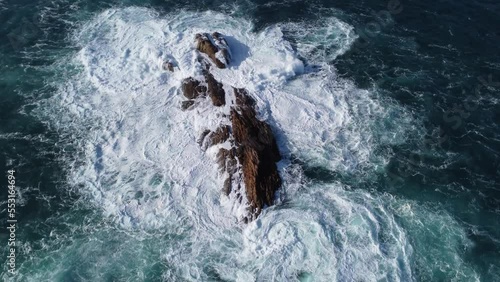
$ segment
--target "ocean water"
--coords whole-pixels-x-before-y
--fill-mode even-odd
[[[500,91],[500,57],[498,53],[500,4],[494,1],[355,1],[340,3],[329,1],[90,1],[1,1],[0,6],[0,59],[2,71],[0,75],[0,167],[5,173],[14,168],[17,182],[17,254],[15,275],[7,273],[7,230],[2,228],[0,239],[3,243],[1,275],[3,281],[500,281]],[[201,132],[218,124],[219,112],[201,102],[194,111],[180,111],[182,78],[200,73],[193,50],[194,33],[218,31],[226,35],[234,60],[229,69],[213,71],[215,77],[229,85],[246,88],[256,98],[259,117],[271,124],[285,158],[278,165],[284,183],[273,206],[264,210],[257,220],[245,226],[238,221],[245,207],[232,196],[221,195],[222,179],[213,164],[215,152],[203,152],[195,142]],[[1,224],[7,226],[7,189],[1,189]],[[172,74],[161,70],[164,59],[174,60],[179,68]]]

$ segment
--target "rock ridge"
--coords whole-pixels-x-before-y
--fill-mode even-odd
[[[181,88],[184,96],[189,100],[182,102],[181,108],[185,111],[196,106],[196,100],[210,98],[211,104],[215,107],[220,107],[223,112],[223,121],[216,130],[204,129],[197,141],[202,150],[217,146],[216,160],[220,173],[225,176],[222,192],[226,195],[234,193],[240,204],[246,197],[247,207],[247,215],[240,219],[246,223],[256,218],[266,206],[274,205],[275,194],[282,184],[276,163],[282,159],[271,127],[265,122],[257,119],[256,103],[246,89],[229,86],[224,87],[223,83],[217,81],[210,71],[211,62],[217,67],[223,69],[228,67],[230,63],[231,53],[227,42],[221,33],[215,32],[212,35],[205,33],[195,35],[196,49],[207,56],[210,61],[200,56],[200,62],[203,68],[202,75],[197,79],[190,77],[183,80]],[[233,89],[228,94],[224,89]]]

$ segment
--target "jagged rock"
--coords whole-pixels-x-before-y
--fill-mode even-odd
[[[197,50],[207,55],[214,63],[217,67],[223,69],[227,67],[226,62],[223,62],[225,57],[222,52],[220,53],[219,54],[219,49],[212,41],[209,34],[204,33],[202,34],[196,34],[195,39],[197,44],[196,47]],[[228,60],[227,63],[229,62]]]
[[[198,140],[198,144],[205,150],[210,146],[223,143],[232,138],[232,149],[220,148],[217,154],[217,162],[221,172],[228,175],[223,184],[223,192],[227,195],[237,187],[233,187],[233,183],[245,183],[245,190],[249,205],[249,214],[245,221],[252,220],[258,216],[263,208],[273,204],[275,194],[281,185],[281,181],[276,164],[281,158],[277,144],[270,126],[257,118],[255,107],[255,100],[243,89],[234,88],[235,104],[230,111],[231,126],[223,125],[213,132],[207,129],[203,132]],[[223,94],[222,86],[207,72],[206,76],[209,96],[214,97],[213,93],[217,93],[217,89],[221,89]],[[240,202],[243,197],[239,191],[242,186],[238,185],[237,190],[237,197]],[[215,106],[217,100],[212,98]]]
[[[185,97],[189,99],[194,99],[204,94],[207,90],[206,86],[200,85],[201,82],[191,77],[187,77],[189,78],[184,79],[182,85],[182,90]]]
[[[204,147],[203,144],[206,137],[207,136],[209,135],[211,131],[209,129],[205,129],[207,130],[204,130],[202,134],[200,136],[197,142],[199,146]]]
[[[191,77],[184,80],[182,86],[183,93],[190,101],[183,101],[183,109],[191,107],[194,103],[193,99],[208,95],[213,105],[219,107],[226,105],[226,95],[229,95],[227,99],[235,103],[230,107],[217,109],[216,119],[221,119],[222,123],[215,131],[204,130],[197,141],[201,148],[205,150],[209,147],[230,141],[219,148],[216,157],[220,172],[225,176],[222,190],[225,195],[233,194],[241,204],[246,194],[249,208],[247,216],[242,219],[245,223],[256,218],[264,207],[273,204],[275,194],[281,185],[282,181],[279,175],[276,163],[281,160],[281,156],[277,144],[270,126],[257,118],[256,103],[246,90],[233,88],[232,92],[225,93],[223,84],[215,79],[210,72],[210,61],[206,59],[200,59],[204,81],[199,81]],[[231,59],[231,54],[226,41],[220,33],[215,32],[211,35],[207,34],[196,34],[197,49],[208,56],[218,68],[225,68]]]
[[[221,106],[225,105],[225,91],[224,91],[222,83],[218,82],[208,70],[205,70],[205,77],[208,87],[208,94],[210,97],[212,101],[215,106]]]
[[[271,129],[269,125],[257,119],[256,114],[255,107],[256,103],[254,99],[249,95],[245,89],[233,88],[236,99],[235,100],[239,110],[242,113],[239,116],[243,118],[246,126],[247,132],[244,132],[250,134],[256,138],[251,138],[246,142],[257,142],[255,146],[259,147],[259,146],[263,145],[267,146],[270,150],[270,157],[275,161],[273,162],[278,162],[281,158],[278,147]],[[235,130],[233,120],[233,131]],[[233,117],[233,112],[231,112],[231,116]]]
[[[186,110],[190,108],[195,102],[192,100],[188,100],[186,101],[182,101],[182,102],[181,106],[182,110]]]
[[[191,77],[184,79],[182,85],[182,90],[185,97],[189,99],[194,99],[198,97],[199,95],[200,94],[196,91],[196,87],[199,86],[200,82]]]
[[[226,196],[229,195],[232,190],[232,184],[234,176],[237,171],[237,162],[235,156],[235,152],[234,148],[229,150],[221,148],[217,154],[217,161],[221,172],[227,172],[228,176],[224,182],[223,191]]]
[[[256,104],[254,99],[249,95],[248,94],[245,89],[233,88],[235,96],[236,105],[239,107],[252,111],[252,114],[255,115],[255,110],[254,108]]]
[[[221,125],[217,130],[213,132],[209,130],[208,129],[203,132],[198,140],[198,144],[205,150],[209,147],[215,145],[223,143],[230,138],[230,127],[227,125]]]
[[[221,148],[217,154],[217,162],[219,166],[220,171],[222,172],[226,171],[227,168],[226,163],[229,156],[230,151],[224,148]]]
[[[243,176],[248,200],[250,204],[250,215],[252,219],[258,216],[264,206],[272,205],[275,193],[281,185],[281,179],[278,172],[276,164],[281,158],[276,142],[271,129],[268,124],[257,119],[253,106],[256,102],[242,89],[235,89],[236,100],[238,108],[233,108],[231,111],[232,131],[238,148],[237,152],[237,156],[242,166]]]
[[[231,60],[231,54],[228,43],[227,42],[223,35],[217,32],[213,32],[212,36],[214,40],[215,44],[219,50],[220,54],[222,54],[222,57],[218,56],[218,59],[224,63],[227,67],[230,64]],[[217,57],[218,53],[216,53]]]
[[[223,193],[228,197],[232,190],[232,175],[229,175],[225,180],[223,186]]]
[[[237,168],[236,153],[234,147],[229,150],[224,148],[221,148],[217,154],[217,162],[222,173],[223,171],[227,172],[231,175],[235,173],[236,173]]]
[[[216,130],[217,131],[211,133],[209,136],[211,144],[212,145],[220,144],[225,142],[225,141],[229,139],[230,132],[230,128],[228,125],[224,125],[220,127]]]

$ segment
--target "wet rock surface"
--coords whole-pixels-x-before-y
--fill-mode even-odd
[[[205,73],[205,77],[208,87],[208,94],[210,97],[214,106],[221,106],[225,105],[225,91],[224,91],[222,83],[218,82],[208,70],[206,70]]]
[[[196,34],[195,38],[196,42],[196,49],[200,52],[206,54],[218,68],[225,69],[230,62],[230,57],[229,48],[227,47],[227,43],[221,34],[216,32],[212,35],[208,34],[209,33]]]
[[[195,99],[202,95],[206,92],[206,87],[199,84],[201,83],[201,82],[191,77],[187,77],[189,78],[184,79],[182,85],[182,90],[185,97],[189,99]]]
[[[181,105],[181,107],[183,110],[187,110],[193,106],[195,102],[192,100],[186,100],[188,101],[183,101]]]
[[[278,172],[276,164],[281,158],[275,138],[269,125],[264,122],[257,119],[254,107],[255,102],[244,89],[235,89],[236,100],[238,105],[231,110],[231,117],[233,134],[237,151],[237,156],[242,166],[244,181],[247,195],[250,205],[250,211],[251,215],[258,215],[264,206],[269,206],[273,204],[275,193],[281,185],[281,179]]]
[[[205,129],[200,135],[197,141],[203,151],[214,146],[219,146],[216,155],[216,160],[220,173],[225,177],[222,191],[226,196],[234,193],[239,202],[246,198],[248,205],[247,215],[240,219],[245,223],[254,219],[259,215],[264,207],[273,205],[276,192],[282,184],[276,163],[282,159],[271,127],[265,122],[258,119],[256,109],[256,102],[246,90],[242,89],[225,87],[233,91],[224,92],[224,85],[210,73],[210,63],[202,59],[200,63],[203,69],[198,79],[191,77],[184,79],[182,86],[183,95],[189,100],[183,102],[181,107],[185,110],[195,106],[194,100],[209,97],[211,105],[220,109],[223,122],[215,129]],[[211,37],[208,33],[196,35],[195,39],[197,44],[196,49],[200,52],[206,54],[215,65],[220,68],[225,68],[230,60],[230,49],[224,37],[220,33],[214,32]],[[225,105],[227,100],[231,105]]]

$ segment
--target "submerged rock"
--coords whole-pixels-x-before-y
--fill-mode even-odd
[[[188,101],[183,101],[181,105],[182,110],[186,110],[190,108],[194,105],[195,101],[191,100],[186,100]]]
[[[169,70],[170,72],[174,72],[174,65],[171,61],[167,61],[163,63],[163,69],[165,70]]]
[[[224,182],[223,189],[223,193],[227,196],[230,194],[233,188],[232,186],[234,179],[236,173],[237,175],[237,167],[238,161],[237,163],[236,157],[235,148],[231,148],[230,150],[223,148],[221,148],[217,154],[217,162],[222,173],[226,172],[228,175]],[[238,184],[238,190],[242,187]]]

